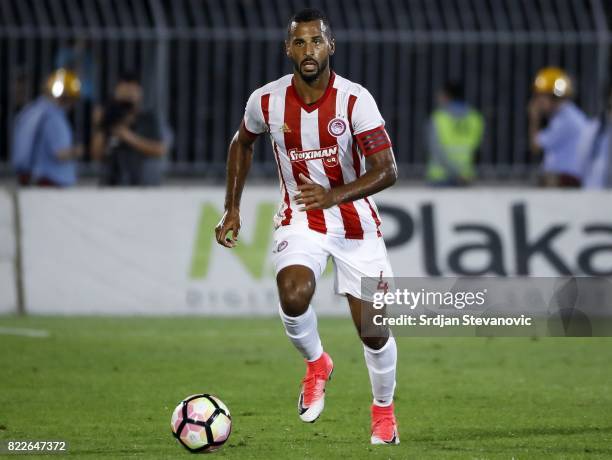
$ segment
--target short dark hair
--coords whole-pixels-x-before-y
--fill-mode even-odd
[[[315,21],[320,20],[325,27],[325,32],[330,40],[333,38],[329,21],[326,15],[320,10],[313,8],[306,8],[301,10],[292,16],[288,24],[287,29],[287,37],[290,37],[291,33],[291,26],[293,22],[299,23]]]
[[[464,86],[462,82],[456,80],[452,80],[445,83],[443,90],[444,93],[449,99],[457,101],[461,101],[465,100],[465,93]]]

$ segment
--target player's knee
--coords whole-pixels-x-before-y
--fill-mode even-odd
[[[373,322],[369,317],[354,316],[353,320],[359,336],[363,344],[372,349],[378,350],[382,348],[387,342],[390,332],[388,326],[378,325]]]
[[[279,280],[278,284],[280,301],[284,312],[291,316],[297,316],[305,312],[309,305],[314,291],[314,283],[311,281],[307,281],[298,283],[291,279],[285,279],[283,280]]]
[[[388,340],[388,336],[380,337],[364,337],[360,334],[361,339],[363,344],[367,346],[367,347],[371,349],[378,350],[384,347]]]

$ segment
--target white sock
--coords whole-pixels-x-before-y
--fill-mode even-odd
[[[320,358],[323,352],[322,346],[317,329],[317,319],[313,308],[310,305],[304,314],[296,317],[292,317],[285,314],[279,304],[279,313],[285,328],[286,334],[301,354],[309,361],[314,361]]]
[[[389,406],[393,401],[394,390],[396,384],[395,379],[396,373],[397,351],[396,343],[394,337],[389,336],[387,343],[381,349],[377,350],[372,349],[364,345],[364,355],[371,383],[373,396],[374,400],[373,403],[378,406]]]

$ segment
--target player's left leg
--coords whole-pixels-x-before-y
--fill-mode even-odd
[[[374,326],[373,315],[381,315],[381,310],[375,310],[371,302],[367,302],[348,294],[347,296],[353,320],[363,344],[365,360],[370,380],[373,397],[373,402],[371,408],[371,444],[399,444],[399,436],[394,411],[393,399],[396,382],[397,349],[395,340],[387,326]]]
[[[336,271],[336,292],[347,296],[353,320],[363,344],[365,360],[368,369],[373,395],[373,403],[371,409],[372,421],[371,425],[372,431],[371,444],[399,444],[399,438],[393,403],[396,373],[397,351],[395,340],[387,326],[377,326],[373,320],[375,315],[384,314],[384,310],[374,309],[371,299],[373,292],[362,292],[362,278],[389,278],[393,275],[382,238],[363,240],[350,240],[338,241],[332,248]],[[375,281],[373,290],[379,285]]]

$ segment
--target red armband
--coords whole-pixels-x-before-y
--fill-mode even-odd
[[[392,145],[384,127],[382,125],[378,127],[355,135],[359,148],[365,157],[374,154],[391,147]]]

